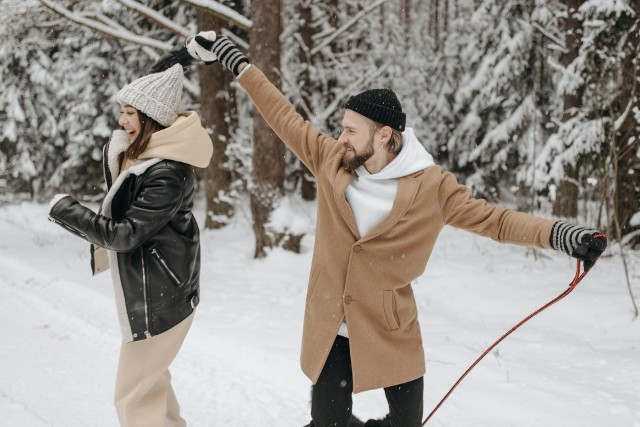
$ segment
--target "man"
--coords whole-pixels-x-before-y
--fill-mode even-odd
[[[439,233],[444,225],[451,225],[506,243],[558,249],[585,261],[585,268],[590,268],[606,246],[606,239],[595,231],[506,209],[472,197],[469,189],[458,183],[453,175],[436,166],[411,129],[405,127],[405,115],[395,93],[389,89],[370,89],[350,98],[345,106],[341,136],[336,140],[323,134],[303,119],[277,88],[226,37],[216,37],[215,32],[203,32],[188,42],[187,48],[194,57],[204,61],[218,60],[235,74],[239,82],[269,125],[315,176],[317,181],[317,231],[306,301],[300,366],[312,382],[311,427],[348,426],[351,418],[352,393],[383,387],[389,404],[388,425],[395,427],[418,427],[422,422],[424,354],[411,282],[423,274]]]

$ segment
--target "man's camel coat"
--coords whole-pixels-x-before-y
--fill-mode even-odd
[[[242,71],[238,80],[268,124],[315,176],[317,181],[317,222],[315,244],[306,299],[301,356],[301,369],[315,383],[319,377],[344,317],[349,333],[354,393],[399,384],[424,376],[425,362],[421,334],[411,282],[423,274],[439,233],[445,224],[458,227],[501,242],[545,248],[550,248],[549,238],[554,221],[540,218],[488,204],[483,200],[473,198],[468,188],[457,183],[455,177],[437,165],[399,179],[397,193],[390,214],[363,236],[359,235],[353,213],[345,197],[345,189],[356,176],[340,167],[345,149],[335,139],[323,134],[299,115],[291,104],[254,64]]]

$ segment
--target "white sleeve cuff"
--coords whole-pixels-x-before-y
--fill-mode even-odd
[[[60,193],[61,194],[56,194],[51,200],[49,204],[49,210],[50,210],[62,199],[70,195],[66,194]]]
[[[243,69],[238,75],[236,78],[237,79],[241,77],[245,71],[251,67],[251,63],[247,63],[247,64]]]

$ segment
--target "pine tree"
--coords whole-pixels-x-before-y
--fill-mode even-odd
[[[447,142],[448,157],[451,167],[468,175],[467,182],[477,194],[492,200],[505,199],[516,186],[534,187],[540,179],[532,167],[546,137],[546,129],[558,106],[550,96],[551,74],[544,66],[546,60],[554,55],[548,39],[538,35],[536,31],[553,32],[554,21],[553,2],[540,0],[532,4],[512,1],[498,2],[485,2],[474,14],[468,24],[471,32],[465,37],[469,42],[466,46],[458,44],[458,57],[464,61],[458,87],[453,95],[453,115],[448,125],[451,132]],[[531,200],[514,200],[519,205],[531,206]]]
[[[10,41],[0,47],[4,60],[0,68],[0,73],[5,89],[0,96],[0,121],[3,127],[1,143],[2,149],[0,175],[10,182],[14,191],[27,191],[34,198],[43,199],[56,190],[90,197],[102,191],[101,148],[116,125],[118,107],[112,98],[118,89],[118,83],[129,79],[131,71],[125,67],[113,67],[113,63],[123,61],[114,57],[121,50],[113,40],[104,39],[76,25],[62,27],[41,25],[55,18],[48,11],[36,4],[25,4],[23,9],[12,9],[3,28],[3,37]],[[135,65],[135,58],[128,63]]]
[[[627,235],[630,242],[637,244],[640,240],[639,226],[632,224],[632,219],[640,208],[640,157],[638,149],[638,132],[640,128],[640,66],[638,62],[640,47],[639,29],[640,5],[632,0],[621,0],[613,2],[586,1],[576,10],[567,12],[576,14],[583,23],[578,55],[565,69],[558,88],[558,96],[571,95],[578,98],[577,107],[571,118],[565,121],[549,139],[545,147],[545,158],[552,159],[547,166],[550,179],[557,182],[563,178],[567,169],[575,171],[575,180],[585,198],[589,196],[606,201],[594,215],[593,222],[617,232],[618,236]]]

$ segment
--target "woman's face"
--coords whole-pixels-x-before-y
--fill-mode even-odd
[[[133,107],[127,104],[121,104],[121,115],[118,121],[118,123],[126,132],[130,141],[133,142],[137,137],[140,133],[141,129],[141,124],[139,115],[137,110]]]

